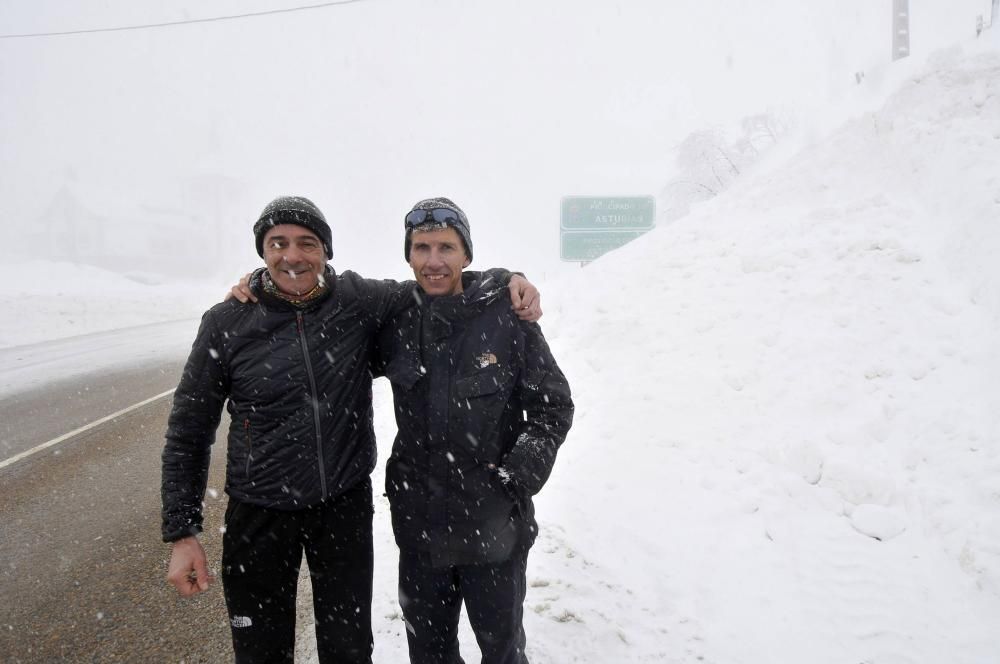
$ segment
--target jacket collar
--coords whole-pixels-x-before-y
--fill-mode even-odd
[[[504,295],[506,288],[490,276],[483,277],[477,273],[467,273],[463,274],[463,292],[455,295],[431,297],[426,296],[422,290],[418,290],[423,300],[423,304],[420,308],[423,332],[432,340],[436,341],[451,336],[454,325],[474,318]]]
[[[251,290],[258,298],[261,304],[272,309],[295,311],[297,307],[291,303],[286,301],[267,292],[263,285],[263,276],[268,268],[262,267],[254,271],[251,275],[249,286]],[[335,298],[337,294],[337,274],[331,265],[326,264],[324,270],[324,278],[328,286],[326,294],[320,297],[301,310],[308,311],[317,307],[331,298]]]
[[[463,282],[463,292],[455,295],[445,296],[429,297],[420,290],[421,296],[425,303],[423,308],[431,317],[447,322],[459,321],[474,318],[504,295],[506,288],[495,279],[489,276],[483,276],[477,273],[464,272],[462,276]]]

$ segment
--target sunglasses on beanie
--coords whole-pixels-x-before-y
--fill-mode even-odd
[[[445,208],[435,208],[433,209],[419,209],[413,210],[406,215],[405,220],[405,225],[412,228],[432,221],[434,222],[450,224],[461,224],[456,211]]]

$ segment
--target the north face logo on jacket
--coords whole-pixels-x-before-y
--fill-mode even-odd
[[[496,355],[490,352],[487,352],[479,355],[475,358],[477,368],[486,368],[492,365],[496,365],[498,362]]]

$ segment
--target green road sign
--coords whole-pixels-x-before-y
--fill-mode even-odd
[[[560,256],[562,260],[584,262],[590,261],[637,238],[655,226],[655,200],[652,196],[630,197],[593,197],[571,196],[563,198],[561,208],[560,239]]]
[[[655,226],[655,200],[652,196],[632,197],[599,197],[567,196],[562,199],[561,212],[561,230],[649,230]]]
[[[580,231],[576,232],[562,232],[560,239],[560,258],[565,261],[591,261],[612,250],[618,248],[644,234],[646,231]]]

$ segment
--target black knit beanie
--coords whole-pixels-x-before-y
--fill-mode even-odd
[[[449,226],[455,229],[463,241],[468,259],[471,263],[473,256],[473,250],[468,219],[461,208],[448,198],[439,197],[420,200],[412,207],[410,212],[417,210],[447,209],[455,212],[457,219],[444,222]],[[406,227],[404,245],[404,255],[407,262],[409,262],[411,243],[411,234],[414,226],[404,222]],[[434,224],[433,220],[429,218],[425,223]]]
[[[306,228],[316,234],[323,242],[327,258],[332,260],[332,232],[322,213],[309,199],[299,196],[280,196],[271,201],[263,210],[253,228],[258,254],[263,258],[263,239],[267,232],[274,226],[282,224],[295,224]]]

